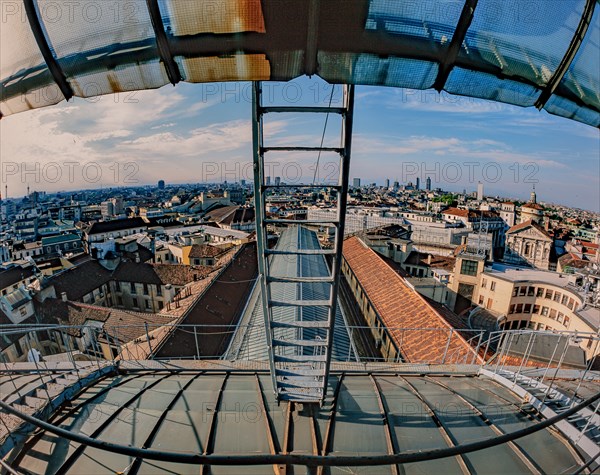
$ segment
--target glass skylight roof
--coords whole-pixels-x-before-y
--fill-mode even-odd
[[[600,124],[600,33],[597,0],[535,0],[524,3],[520,0],[451,0],[414,2],[391,0],[331,0],[317,3],[275,0],[215,0],[190,1],[168,0],[113,2],[72,2],[68,0],[27,0],[3,4],[0,45],[0,113],[6,115],[54,104],[71,96],[88,97],[125,91],[160,87],[168,83],[257,80],[290,80],[302,74],[317,74],[329,82],[445,90],[454,94],[478,97],[523,106],[534,106],[599,128]]]

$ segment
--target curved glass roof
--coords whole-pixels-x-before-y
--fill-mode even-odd
[[[2,27],[0,31],[0,114],[6,115],[54,104],[72,97],[88,97],[133,90],[156,88],[181,81],[196,82],[262,80],[286,81],[305,74],[320,76],[328,82],[430,89],[541,109],[600,128],[600,26],[598,0],[501,0],[424,0],[420,1],[376,0],[196,0],[129,0],[125,2],[103,2],[60,0],[24,0],[20,2],[2,2]]]

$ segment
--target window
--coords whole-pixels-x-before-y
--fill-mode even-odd
[[[509,308],[508,314],[512,314],[515,313],[515,304],[511,304]]]
[[[144,295],[148,295],[148,286],[145,282],[143,285],[143,291]]]
[[[565,316],[564,319],[563,325],[568,328],[570,320],[571,319],[567,316]],[[590,341],[592,341],[591,339]]]
[[[550,311],[550,315],[549,315],[551,319],[555,320],[557,316],[557,311],[555,309],[551,309]]]
[[[557,320],[559,323],[563,323],[564,315],[562,312],[558,312]]]
[[[569,298],[568,305],[567,305],[569,309],[573,310],[574,306],[574,300],[573,298]]]
[[[487,304],[486,308],[489,309],[493,306],[493,300],[492,298],[488,298],[487,300]]]
[[[493,291],[494,291],[496,287],[496,283],[495,281],[491,281],[490,286],[490,290]]]
[[[516,307],[516,313],[522,313],[523,309],[523,304],[517,304]]]
[[[525,296],[527,291],[527,287],[524,286],[519,288],[519,296]]]
[[[478,262],[477,261],[467,260],[462,260],[461,269],[461,274],[464,275],[469,275],[473,276],[477,275]]]
[[[484,277],[482,280],[482,288],[486,288],[487,286],[487,281]]]
[[[480,295],[479,298],[479,302],[478,300],[479,305],[482,305],[484,301],[484,299],[483,295]]]
[[[135,298],[132,298],[132,306],[137,308],[138,307],[138,303],[137,298],[133,297]]]
[[[527,290],[527,295],[530,296],[534,296],[535,288],[536,287],[530,286],[529,286]]]
[[[131,292],[132,294],[136,294],[136,287],[135,283],[131,282],[130,285]]]
[[[561,298],[561,293],[559,292],[555,292],[554,297],[553,301],[560,302]]]
[[[534,304],[532,313],[537,314],[539,314],[540,310],[540,305],[535,305]]]
[[[561,304],[566,306],[569,299],[567,295],[565,293],[562,297],[561,302]]]
[[[545,288],[539,287],[537,288],[536,297],[540,298],[543,297],[544,289]]]
[[[146,309],[151,309],[151,304],[150,300],[147,300],[145,301]]]
[[[519,287],[514,287],[513,290],[512,296],[514,297],[518,295],[519,289]]]
[[[549,289],[546,290],[545,298],[548,299],[552,299],[552,297],[553,291]]]
[[[545,306],[542,307],[541,315],[544,316],[548,316],[549,308]]]
[[[157,284],[156,291],[157,296],[162,296],[162,288],[159,284],[158,286]]]
[[[158,301],[158,306],[159,310],[162,310],[164,305],[162,301]]]
[[[524,313],[531,313],[531,304],[525,304],[523,310]]]
[[[115,290],[118,292],[122,291],[121,290],[120,283],[119,281],[115,281]]]

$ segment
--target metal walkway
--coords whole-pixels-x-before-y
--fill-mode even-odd
[[[266,337],[273,388],[278,399],[306,402],[320,402],[325,396],[332,349],[332,337],[335,318],[346,209],[353,118],[354,86],[343,85],[343,103],[341,107],[264,106],[262,98],[262,82],[255,82],[253,86],[253,126],[254,184],[259,271]],[[275,219],[266,216],[266,198],[273,189],[289,187],[279,182],[272,184],[266,180],[265,165],[265,154],[272,151],[297,153],[302,152],[334,152],[340,155],[338,183],[324,186],[337,193],[337,217],[330,221]],[[264,116],[271,113],[290,114],[304,113],[327,120],[330,114],[340,115],[342,122],[340,147],[323,147],[323,140],[319,147],[284,146],[270,147],[264,144]],[[299,246],[293,246],[288,249],[269,249],[267,243],[268,227],[288,224],[333,227],[335,232],[333,249],[303,249]],[[290,275],[274,275],[271,271],[271,257],[275,254],[293,256],[308,255],[332,255],[332,263],[329,275],[320,276]],[[324,288],[326,292],[303,292],[281,301],[272,299],[271,286],[275,284],[298,284],[312,284]],[[296,319],[293,323],[278,321],[277,309],[293,307],[296,311]],[[326,315],[326,319],[319,321],[303,321],[301,310],[308,308]],[[314,188],[315,183],[308,185],[292,185],[296,188]]]

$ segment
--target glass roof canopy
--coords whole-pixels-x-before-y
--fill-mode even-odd
[[[305,74],[317,74],[328,82],[429,89],[541,109],[600,128],[600,26],[598,0],[529,0],[425,0],[421,1],[375,0],[196,0],[130,0],[123,2],[52,0],[24,0],[20,2],[2,2],[2,26],[0,30],[0,113],[4,116],[57,103],[72,97],[92,97],[104,94],[161,87],[169,83],[262,80],[286,81]]]

